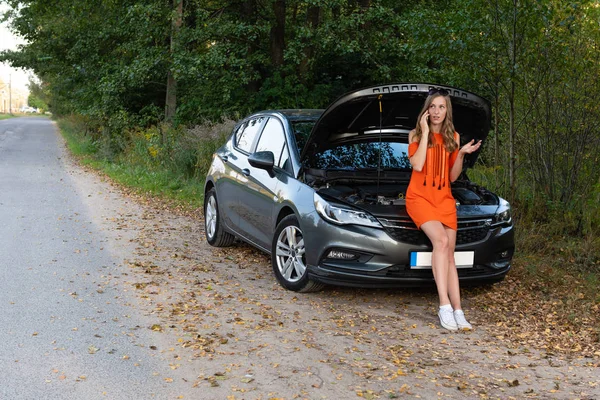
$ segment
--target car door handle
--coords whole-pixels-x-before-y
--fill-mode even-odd
[[[244,169],[242,169],[242,171],[243,175],[248,176],[250,176],[250,170],[246,168]]]

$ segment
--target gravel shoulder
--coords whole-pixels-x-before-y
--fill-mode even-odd
[[[494,329],[479,309],[470,308],[468,293],[464,300],[464,308],[475,329],[470,332],[450,333],[438,326],[436,314],[436,293],[432,290],[370,290],[330,287],[318,293],[300,294],[286,291],[277,284],[266,255],[242,243],[223,249],[212,248],[205,242],[202,215],[186,215],[128,192],[97,173],[85,170],[67,156],[63,160],[87,205],[95,222],[105,233],[108,239],[104,246],[122,259],[121,274],[105,281],[107,286],[134,293],[133,311],[153,317],[157,322],[148,328],[163,335],[159,351],[173,371],[172,381],[190,388],[195,399],[296,399],[387,398],[600,399],[599,359],[541,352],[533,347],[512,346],[496,337]]]

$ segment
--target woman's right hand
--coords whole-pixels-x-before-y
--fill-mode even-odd
[[[429,122],[428,124],[429,113],[427,110],[422,116],[419,122],[420,123],[421,131],[422,133],[427,134],[429,133]]]

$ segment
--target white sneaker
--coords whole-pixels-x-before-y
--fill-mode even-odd
[[[467,321],[462,310],[455,310],[453,313],[456,325],[457,325],[458,329],[463,330],[471,330],[473,329],[471,324]]]
[[[456,322],[452,308],[440,308],[438,314],[442,327],[443,327],[449,330],[457,330],[458,326]]]

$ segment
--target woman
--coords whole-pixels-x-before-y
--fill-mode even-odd
[[[433,245],[432,260],[432,269],[438,292],[440,304],[438,315],[442,326],[450,330],[469,330],[473,327],[467,322],[461,307],[459,283],[454,257],[457,227],[456,204],[451,192],[450,183],[456,180],[462,172],[464,154],[474,153],[481,145],[481,141],[468,143],[459,149],[460,142],[459,135],[455,132],[452,117],[452,107],[448,91],[444,89],[431,89],[418,118],[417,127],[409,133],[409,157],[413,170],[406,197],[406,207],[408,213],[415,223],[427,236]]]

